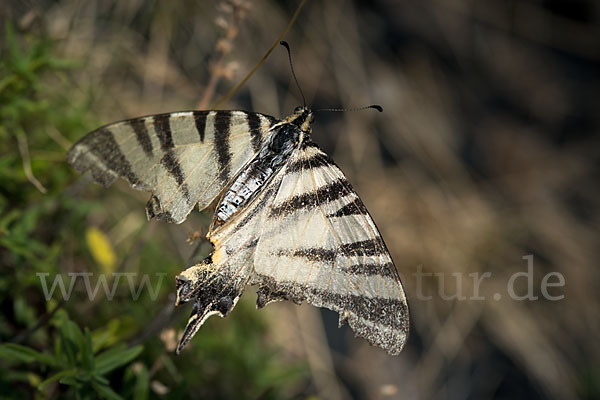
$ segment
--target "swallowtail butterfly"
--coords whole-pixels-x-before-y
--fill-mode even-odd
[[[147,116],[109,124],[86,135],[69,150],[67,160],[80,174],[89,170],[94,181],[108,187],[119,177],[126,179],[134,189],[152,192],[146,207],[147,217],[174,223],[182,223],[195,205],[202,211],[216,199],[216,210],[207,236],[215,250],[200,263],[185,270],[176,278],[177,304],[193,302],[193,311],[177,349],[178,354],[210,315],[227,316],[235,306],[247,284],[258,285],[257,307],[261,308],[273,301],[290,300],[297,303],[305,302],[339,312],[339,324],[348,323],[355,333],[392,354],[398,354],[405,344],[409,327],[408,307],[398,273],[372,218],[338,166],[310,139],[313,114],[307,107],[298,107],[292,115],[282,120],[264,114],[242,111],[185,111]]]

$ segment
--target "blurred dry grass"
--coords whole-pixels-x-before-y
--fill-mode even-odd
[[[412,336],[404,354],[392,358],[358,340],[347,330],[334,331],[316,309],[278,304],[264,310],[275,326],[270,332],[292,358],[305,358],[311,367],[313,392],[324,398],[557,398],[598,397],[600,331],[598,262],[599,236],[598,203],[599,120],[600,5],[582,0],[569,4],[553,1],[392,1],[359,2],[337,1],[310,2],[285,40],[291,43],[297,75],[309,102],[315,107],[382,104],[385,113],[319,114],[313,136],[340,164],[378,223],[404,281],[412,313]],[[85,62],[85,67],[73,77],[75,97],[91,92],[98,118],[106,123],[127,117],[196,107],[215,73],[210,64],[218,59],[224,2],[64,1],[7,2],[0,7],[0,13],[58,39],[62,55]],[[298,1],[252,3],[221,63],[226,69],[213,97],[215,101],[256,63],[287,24]],[[283,117],[302,101],[292,84],[284,50],[276,51],[225,108],[252,110]],[[523,256],[534,254],[535,288],[548,271],[563,273],[567,285],[555,292],[566,297],[560,301],[514,301],[505,296],[510,275],[527,269]],[[491,271],[492,277],[480,286],[485,301],[445,301],[436,295],[439,279],[424,279],[431,301],[419,300],[414,275],[420,265],[425,272],[444,273],[447,292],[455,291],[452,273],[463,273],[463,294],[474,293],[467,273]],[[184,258],[190,255],[184,237],[206,219],[193,218],[182,227],[157,227],[155,234],[169,235]],[[496,292],[505,294],[501,301],[492,300]],[[327,347],[327,338],[341,342]],[[123,195],[133,195],[122,185]]]

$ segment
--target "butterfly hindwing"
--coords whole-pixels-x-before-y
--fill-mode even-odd
[[[95,181],[108,188],[119,176],[125,178],[136,189],[153,193],[146,207],[148,217],[179,223],[183,222],[196,203],[202,209],[209,205],[241,168],[255,155],[271,132],[270,128],[277,120],[265,115],[240,111],[189,111],[154,115],[113,123],[90,133],[74,145],[67,155],[68,162],[81,173],[89,170]]]
[[[340,313],[340,324],[347,322],[356,334],[394,354],[400,353],[408,333],[408,310],[404,293],[395,267],[373,220],[339,168],[314,144],[307,142],[294,152],[282,173],[282,181],[261,225],[262,229],[254,258],[255,272],[262,285],[257,303],[260,307],[271,300],[288,299],[307,302],[316,306],[329,308]]]
[[[209,232],[207,236],[214,247],[213,253],[200,263],[187,269],[177,277],[177,304],[190,301],[194,302],[194,307],[183,335],[177,348],[178,353],[190,340],[209,316],[214,315],[226,316],[233,308],[242,294],[247,283],[254,284],[254,263],[256,247],[261,230],[260,226],[281,181],[281,175],[277,174],[267,187],[254,200],[251,206],[243,209],[233,217],[228,222]]]

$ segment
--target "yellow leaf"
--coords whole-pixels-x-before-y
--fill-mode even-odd
[[[89,227],[86,231],[86,239],[87,245],[94,259],[100,266],[103,272],[104,273],[109,274],[113,272],[116,264],[116,256],[112,246],[107,236],[96,227]]]
[[[42,380],[41,380],[40,376],[34,373],[30,372],[28,373],[27,374],[27,379],[31,386],[36,387],[40,384]]]

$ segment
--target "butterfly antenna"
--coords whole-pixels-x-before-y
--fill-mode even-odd
[[[280,45],[284,46],[287,49],[290,66],[293,77],[299,90],[303,100],[303,106],[306,107],[306,101],[302,90],[297,79],[293,66],[291,54],[291,51],[288,43],[287,42],[282,40],[281,42],[280,40]]]
[[[313,112],[324,112],[322,111],[331,112],[340,112],[355,111],[359,111],[369,109],[375,109],[379,111],[379,112],[383,112],[383,110],[382,106],[378,105],[368,105],[370,106],[366,106],[357,108],[345,109],[331,108],[314,110]]]

